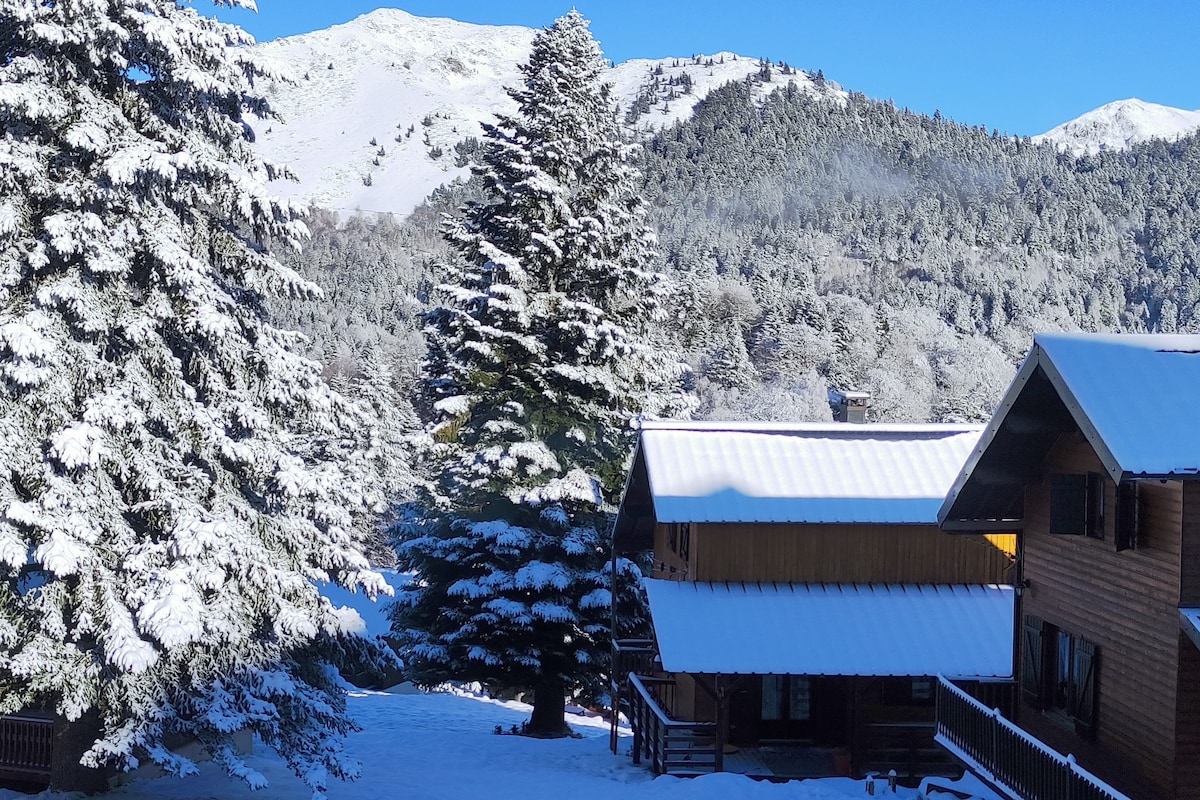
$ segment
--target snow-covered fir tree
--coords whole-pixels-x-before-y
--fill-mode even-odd
[[[485,128],[477,166],[488,200],[467,205],[463,217],[448,222],[446,233],[457,255],[428,324],[429,355],[424,366],[423,395],[431,420],[433,490],[396,528],[399,565],[420,575],[394,605],[393,631],[407,649],[405,660],[415,680],[429,684],[451,679],[477,680],[494,687],[534,689],[531,733],[555,736],[564,730],[564,695],[595,681],[607,659],[610,599],[607,570],[609,516],[622,486],[637,414],[661,414],[680,401],[681,367],[647,332],[660,312],[661,284],[649,270],[655,239],[644,221],[632,148],[623,141],[609,87],[601,81],[606,62],[583,17],[574,10],[537,35],[520,85],[509,90],[519,111]]]
[[[191,761],[168,750],[167,741],[194,738],[230,773],[256,786],[266,783],[231,747],[231,733],[248,728],[277,750],[318,795],[330,776],[352,776],[358,767],[341,750],[342,737],[352,726],[332,663],[380,658],[373,647],[350,635],[346,617],[318,595],[312,581],[334,581],[373,593],[385,588],[361,551],[376,492],[371,483],[374,458],[360,442],[361,412],[322,383],[318,365],[295,354],[299,337],[268,325],[260,299],[271,292],[314,295],[316,288],[276,261],[270,243],[298,244],[306,231],[291,209],[271,201],[263,187],[272,170],[251,154],[246,114],[270,111],[247,92],[260,70],[243,46],[249,37],[174,0],[37,1],[0,0],[0,434],[0,712],[40,706],[73,723],[59,742],[53,782],[63,788],[95,788],[107,768],[129,768],[147,759],[181,775],[196,770]]]

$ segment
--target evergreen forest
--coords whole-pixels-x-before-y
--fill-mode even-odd
[[[730,83],[705,97],[692,117],[643,141],[639,158],[648,218],[658,235],[657,267],[674,283],[661,333],[688,362],[699,403],[695,415],[715,419],[827,419],[826,388],[861,388],[873,394],[870,418],[877,421],[980,421],[987,420],[1036,331],[1194,331],[1200,292],[1197,270],[1196,186],[1200,185],[1200,137],[1150,143],[1079,158],[1049,145],[915,113],[818,80],[815,93],[766,70],[745,83]],[[321,211],[312,218],[313,239],[293,265],[327,291],[327,303],[277,307],[280,317],[310,334],[315,355],[331,375],[351,380],[370,365],[387,364],[395,398],[408,396],[423,352],[420,314],[449,259],[439,226],[481,191],[475,180],[444,187],[407,219],[357,217],[342,221]],[[763,99],[757,83],[766,80],[778,86]]]

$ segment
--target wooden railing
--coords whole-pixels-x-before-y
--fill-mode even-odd
[[[954,760],[940,747],[935,743],[935,723],[931,721],[891,721],[867,723],[861,727],[860,761],[858,767],[861,772],[876,772],[884,774],[893,769],[900,777],[915,778],[937,775],[949,775],[956,772]]]
[[[1078,765],[1072,756],[1061,755],[1004,718],[998,710],[989,709],[944,678],[939,678],[937,690],[937,729],[936,740],[985,780],[1024,800],[1130,800],[1127,796],[1115,790]]]
[[[620,746],[619,725],[621,715],[631,720],[632,714],[629,704],[629,692],[627,681],[630,674],[650,675],[657,671],[655,661],[657,653],[653,641],[645,639],[613,639],[611,647],[610,678],[610,697],[612,705],[612,716],[610,730],[610,749],[613,754],[617,754]]]
[[[715,723],[673,720],[657,701],[656,694],[662,692],[664,684],[674,681],[629,674],[628,681],[633,739],[633,762],[638,765],[645,758],[654,774],[691,775],[713,772],[716,768]]]
[[[0,716],[0,775],[32,782],[48,781],[50,776],[53,742],[54,722],[52,718],[16,714]]]
[[[634,640],[612,640],[612,674],[614,684],[624,681],[631,672],[640,675],[651,675],[657,671],[655,660],[657,653],[653,640],[638,639]]]

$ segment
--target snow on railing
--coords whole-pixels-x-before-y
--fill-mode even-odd
[[[630,722],[633,733],[633,762],[640,765],[642,757],[649,759],[651,770],[656,774],[686,775],[711,772],[716,769],[717,757],[715,742],[716,723],[673,720],[660,706],[647,684],[663,681],[674,683],[666,679],[656,679],[629,673],[628,680],[631,715]]]
[[[990,709],[940,675],[937,693],[937,741],[981,777],[1023,800],[1129,800],[1129,798],[1078,765],[1072,755],[1063,756],[1003,717],[998,709]]]

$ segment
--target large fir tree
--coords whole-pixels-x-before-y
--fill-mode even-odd
[[[330,775],[351,776],[357,766],[342,753],[341,737],[351,726],[331,660],[376,655],[344,630],[345,620],[314,590],[314,578],[377,591],[384,585],[361,553],[371,463],[358,444],[360,413],[321,382],[318,365],[294,354],[297,337],[268,325],[259,299],[267,292],[313,294],[316,288],[276,261],[269,243],[297,244],[305,226],[264,192],[268,169],[251,154],[247,112],[268,113],[266,106],[246,93],[261,69],[252,62],[245,34],[173,0],[0,0],[0,501],[0,712],[42,706],[73,722],[57,749],[92,770],[73,771],[69,760],[56,764],[53,782],[65,788],[97,783],[106,767],[128,768],[147,758],[178,774],[195,771],[191,762],[165,748],[170,739],[195,738],[228,771],[255,785],[266,783],[232,749],[230,733],[249,728],[280,753],[317,793]]]
[[[477,680],[494,687],[534,689],[533,733],[551,735],[564,731],[564,693],[595,680],[607,658],[610,598],[606,566],[608,516],[622,486],[636,414],[663,412],[680,377],[679,366],[648,337],[649,322],[659,314],[660,283],[647,267],[653,252],[653,235],[644,223],[631,147],[623,141],[609,87],[601,79],[607,65],[581,14],[573,11],[536,36],[521,86],[508,90],[519,110],[485,129],[480,162],[475,168],[489,199],[466,207],[464,217],[449,222],[446,234],[459,257],[440,293],[441,305],[430,314],[423,388],[434,436],[435,489],[397,528],[399,564],[419,575],[394,606],[394,633],[408,649],[405,659],[415,679],[428,684],[452,679]]]

